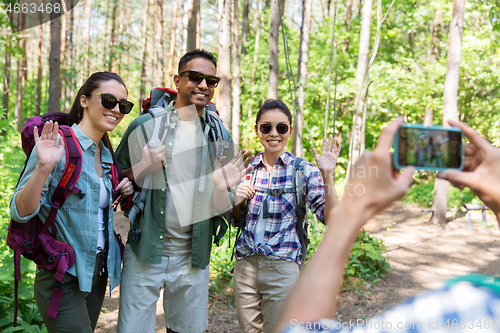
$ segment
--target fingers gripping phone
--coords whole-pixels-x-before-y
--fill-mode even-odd
[[[463,169],[464,154],[463,133],[458,127],[445,128],[441,126],[430,126],[426,127],[421,124],[412,124],[404,123],[395,134],[393,159],[395,167],[399,169],[403,169],[408,166],[414,166],[417,170],[438,171],[443,171],[447,169]]]

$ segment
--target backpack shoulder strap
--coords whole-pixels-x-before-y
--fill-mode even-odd
[[[66,155],[66,164],[59,183],[54,192],[52,198],[52,207],[41,231],[42,234],[46,232],[49,226],[52,226],[56,217],[58,208],[62,206],[71,192],[72,192],[82,197],[85,195],[75,186],[78,180],[82,169],[82,154],[79,143],[71,128],[64,126],[60,126],[59,131],[64,140]]]
[[[306,192],[307,190],[305,182],[306,164],[307,163],[304,159],[296,157],[294,161],[294,169],[292,173],[292,180],[294,191],[293,195],[294,197],[294,204],[297,220],[297,233],[301,244],[302,258],[299,264],[301,270],[307,256],[307,249],[309,242],[307,235],[307,220],[308,216],[306,201]]]

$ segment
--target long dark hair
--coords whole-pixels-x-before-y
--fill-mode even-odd
[[[90,97],[93,92],[100,86],[101,82],[104,82],[114,80],[121,84],[127,89],[125,84],[121,77],[117,74],[109,72],[96,72],[91,75],[80,88],[75,98],[67,118],[67,125],[71,126],[76,123],[79,124],[83,118],[84,108],[82,107],[80,102],[81,96],[85,96]],[[105,147],[110,150],[114,164],[118,171],[121,179],[123,176],[118,163],[107,132],[106,132],[101,139]]]

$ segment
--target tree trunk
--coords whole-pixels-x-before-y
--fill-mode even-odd
[[[457,103],[458,93],[461,55],[462,37],[464,22],[465,0],[454,0],[453,18],[450,23],[449,44],[447,66],[447,72],[444,85],[443,104],[443,126],[448,127],[448,120],[458,120],[458,107]],[[432,209],[435,211],[432,220],[433,223],[445,224],[446,220],[445,215],[447,210],[448,200],[448,194],[449,184],[446,180],[436,179],[434,189],[434,196]]]
[[[40,20],[38,41],[38,60],[37,79],[36,102],[36,115],[40,115],[41,113],[42,95],[42,91],[41,86],[43,74],[42,59],[43,36],[43,29],[42,18],[43,13],[39,13]]]
[[[323,0],[322,3],[323,14],[323,18],[326,20],[330,15],[330,12],[331,0]]]
[[[262,15],[263,4],[263,0],[259,0],[258,5],[255,30],[256,28],[255,37],[255,42],[253,58],[252,77],[250,84],[251,88],[254,86],[256,70],[258,58],[258,54],[260,42],[261,27]],[[254,95],[254,89],[251,89],[251,96],[248,105],[248,119],[252,119],[253,115],[252,116],[253,111]]]
[[[155,0],[155,26],[156,62],[156,66],[155,85],[159,87],[165,86],[164,70],[163,43],[163,0]]]
[[[183,0],[174,0],[174,6],[172,14],[172,23],[170,39],[170,44],[168,58],[168,65],[166,83],[166,87],[173,87],[173,81],[172,79],[174,75],[174,60],[175,52],[176,32],[177,20],[177,16],[179,1]]]
[[[184,34],[184,10],[185,0],[179,0],[181,5],[180,9],[179,18],[179,45],[177,49],[177,59],[181,58],[183,54]]]
[[[6,29],[7,33],[5,45],[5,57],[4,74],[3,89],[2,102],[2,106],[4,109],[4,116],[0,117],[0,121],[9,118],[9,99],[11,79],[11,53],[10,55],[9,50],[11,43],[11,39],[10,35],[12,31],[10,24],[8,24]],[[6,135],[6,131],[0,129],[0,135],[4,136]],[[12,22],[12,15],[13,14],[9,13],[9,21]]]
[[[241,54],[246,54],[246,49],[245,44],[247,40],[247,38],[249,23],[248,19],[249,13],[249,0],[244,0],[243,7],[242,25],[241,46]],[[257,9],[260,10],[260,9],[261,8]]]
[[[352,12],[353,0],[347,0],[346,5],[346,30],[349,31],[351,30],[352,14]],[[349,48],[350,39],[351,38],[347,37],[344,40],[343,47],[342,49],[344,54],[348,52]]]
[[[127,52],[126,57],[126,83],[128,87],[129,79],[130,57],[130,24],[126,24],[126,48]],[[130,1],[126,1],[127,5],[127,10],[126,8],[127,16],[127,17],[131,17],[131,6]]]
[[[200,48],[201,34],[201,15],[200,0],[196,0],[197,4],[197,9],[198,7],[196,18],[196,48],[198,49]]]
[[[440,51],[441,33],[442,26],[443,22],[443,12],[440,8],[436,9],[435,17],[432,23],[432,37],[428,52],[428,57],[430,65],[435,64],[439,58]],[[427,105],[425,111],[424,118],[424,122],[423,122],[425,126],[431,126],[433,123],[434,111],[430,105]],[[435,82],[433,70],[431,69],[429,73],[429,79],[431,87],[435,86]],[[432,94],[432,98],[436,98],[436,94]]]
[[[61,68],[61,17],[51,19],[51,47],[49,56],[50,74],[49,94],[48,109],[49,112],[59,112],[60,108],[59,103],[61,95],[60,66]]]
[[[302,21],[301,27],[299,59],[297,80],[299,85],[298,100],[299,107],[294,118],[294,126],[295,128],[292,143],[292,154],[301,158],[303,157],[303,113],[305,102],[305,97],[304,90],[306,83],[308,58],[310,37],[312,6],[312,0],[303,0]]]
[[[92,2],[91,0],[87,0],[87,5],[89,13],[88,14],[88,24],[86,50],[87,65],[86,68],[86,77],[90,77],[90,58],[91,60],[90,53],[90,31],[91,27],[92,7]]]
[[[76,9],[73,5],[73,0],[69,0],[69,5],[72,9],[69,14],[69,23],[68,34],[69,38],[67,52],[67,73],[71,71],[71,73],[75,73],[75,68],[73,68],[73,62],[74,64],[73,57],[74,57],[73,52],[73,46],[74,24],[74,13]],[[73,85],[73,78],[72,80],[73,75],[68,75],[65,79],[66,85],[65,83],[65,88],[63,91],[65,102],[65,112],[68,112],[71,106],[71,98],[72,93],[71,93]]]
[[[119,54],[117,54],[116,64],[117,72],[120,73],[121,71],[122,62],[122,58],[124,43],[124,38],[125,31],[124,27],[125,9],[125,0],[120,0],[120,10],[119,27],[119,31],[118,44],[120,47]]]
[[[272,0],[271,5],[271,24],[269,42],[269,77],[268,98],[278,99],[278,77],[279,73],[278,52],[279,38],[280,16],[279,5],[278,0]]]
[[[112,8],[111,29],[111,33],[109,46],[110,46],[109,56],[108,67],[108,71],[114,72],[116,71],[115,60],[116,56],[115,55],[116,38],[115,33],[116,27],[117,5],[117,0],[113,0],[112,3]]]
[[[139,105],[142,105],[142,101],[144,100],[145,95],[146,73],[147,50],[147,33],[149,10],[149,0],[145,0],[145,8],[143,20],[142,35],[144,40],[143,44],[142,53],[141,79],[140,82],[141,82],[140,95]]]
[[[21,38],[19,42],[19,46],[21,50],[21,56],[17,64],[16,98],[15,109],[15,116],[17,120],[17,129],[20,133],[24,124],[23,118],[23,114],[22,101],[24,84],[26,79],[27,54],[26,53],[26,40],[24,28],[25,23],[24,20],[24,15],[19,15],[18,23],[19,25],[19,29],[21,32]],[[20,1],[21,9],[24,1]]]
[[[238,145],[240,144],[240,101],[241,89],[240,66],[240,48],[239,25],[239,0],[233,0],[232,22],[233,36],[232,50],[233,56],[233,88],[232,95],[233,93],[232,116],[232,132],[233,142]]]
[[[200,4],[199,0],[188,0],[188,26],[187,47],[186,51],[189,52],[197,48],[197,24],[198,16],[200,9]]]
[[[218,62],[219,66],[218,73],[221,78],[218,90],[217,103],[221,118],[227,130],[231,130],[231,68],[231,0],[219,0],[219,20],[218,43]]]
[[[370,31],[372,19],[372,0],[364,0],[362,16],[362,22],[358,55],[358,60],[356,78],[357,94],[363,94],[362,88],[364,84],[364,77],[368,63],[367,64],[368,59],[370,35]],[[360,98],[360,101],[357,110],[354,110],[352,127],[353,129],[350,142],[350,150],[348,173],[350,172],[351,166],[355,164],[360,155],[363,132],[362,131],[362,117],[357,115],[362,115],[363,107],[360,96],[356,96],[356,99]]]

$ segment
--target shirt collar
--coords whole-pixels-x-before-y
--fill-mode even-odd
[[[294,156],[290,153],[286,151],[286,152],[281,155],[277,158],[276,163],[279,163],[285,166],[289,166],[293,161],[294,160]],[[263,158],[263,152],[260,152],[255,158],[252,164],[253,164],[254,168],[256,167],[260,164],[264,165]]]
[[[74,124],[73,124],[71,128],[77,139],[82,149],[85,150],[89,149],[91,146],[96,144],[78,127],[76,123]],[[111,154],[111,153],[101,140],[99,143],[99,145],[101,152],[101,163],[112,164],[113,162]]]

